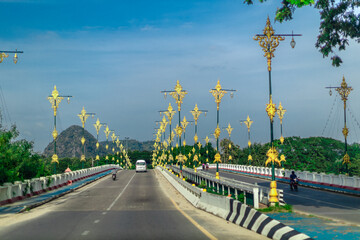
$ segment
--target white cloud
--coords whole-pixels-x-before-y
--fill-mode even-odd
[[[154,26],[150,25],[146,25],[140,28],[141,31],[155,31],[159,29]]]

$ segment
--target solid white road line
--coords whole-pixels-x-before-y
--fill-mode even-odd
[[[135,172],[127,184],[117,197],[107,209],[108,212],[113,206],[116,202],[121,196],[128,186],[135,175]]]

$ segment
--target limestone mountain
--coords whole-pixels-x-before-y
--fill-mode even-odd
[[[77,125],[73,125],[68,128],[60,133],[57,139],[56,145],[57,147],[57,154],[60,158],[69,157],[73,157],[80,158],[82,151],[81,139],[83,135],[83,131],[82,127]],[[153,148],[154,141],[150,141],[140,142],[136,140],[131,139],[127,140],[120,140],[121,144],[123,145],[124,149],[142,151],[151,151]],[[85,129],[84,133],[85,139],[85,154],[87,158],[96,157],[96,137],[95,137]],[[119,150],[116,148],[116,144],[112,142],[111,138],[109,137],[108,145],[109,145],[108,152],[105,147],[107,143],[106,141],[99,142],[99,155],[102,156],[106,155],[106,153],[111,154],[114,147],[115,152]],[[49,157],[53,155],[54,151],[54,140],[44,149],[44,155]]]
[[[82,148],[81,139],[83,135],[83,130],[81,126],[74,125],[61,132],[58,136],[56,144],[57,150],[57,154],[59,158],[70,157],[75,157],[79,158],[82,154]],[[96,149],[96,138],[85,129],[84,134],[85,140],[85,153],[86,157],[93,157],[97,154],[94,154]],[[54,152],[54,141],[53,141],[45,148],[44,153],[45,156],[51,156]]]

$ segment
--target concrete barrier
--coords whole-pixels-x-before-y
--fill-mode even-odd
[[[225,219],[228,215],[229,203],[226,198],[226,197],[205,192],[201,195],[201,197],[197,206],[196,207],[211,213]]]
[[[157,167],[157,170],[161,172],[168,181],[191,203],[196,207],[205,211],[211,213],[235,224],[265,236],[271,239],[282,240],[311,240],[312,238],[291,228],[268,216],[259,212],[240,202],[229,197],[203,192],[199,189],[182,180],[175,176],[165,169],[161,167]],[[197,201],[193,199],[197,197]],[[197,192],[200,194],[193,194]]]
[[[59,188],[65,186],[70,179],[73,182],[89,177],[114,168],[119,168],[119,166],[114,164],[110,164],[108,165],[104,165],[87,169],[84,169],[71,172],[53,175],[45,177],[38,178],[34,178],[30,180],[24,180],[23,182],[17,181],[14,184],[10,183],[4,183],[3,186],[0,186],[0,206],[24,199],[24,198],[29,197],[40,194],[44,192]]]
[[[202,193],[201,190],[184,181],[180,184],[175,175],[169,174],[163,174],[168,181],[174,186],[187,200],[195,206],[197,205],[200,197]],[[161,171],[165,171],[167,170],[161,169]]]

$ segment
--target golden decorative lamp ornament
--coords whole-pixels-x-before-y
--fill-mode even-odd
[[[80,161],[82,162],[82,168],[84,168],[84,162],[86,161],[85,154],[85,124],[88,117],[91,116],[92,118],[97,114],[93,113],[87,113],[84,107],[83,108],[80,114],[78,114],[78,116],[80,119],[82,123],[83,133],[83,135],[81,139],[82,147],[82,153]]]
[[[271,25],[269,17],[268,16],[265,27],[262,34],[256,34],[253,39],[258,42],[264,53],[264,56],[267,60],[267,64],[269,75],[269,103],[267,104],[266,111],[270,119],[270,138],[271,148],[273,148],[273,119],[275,115],[276,110],[276,106],[272,101],[272,94],[271,73],[271,63],[273,56],[274,58],[274,53],[280,42],[281,41],[285,40],[285,36],[292,36],[292,40],[290,44],[293,49],[295,46],[295,42],[293,38],[295,36],[301,36],[301,34],[275,34],[275,32]],[[273,163],[272,165],[272,178],[271,187],[272,187],[271,191],[276,192],[275,171]],[[270,202],[273,206],[277,202],[274,197],[270,198]]]
[[[223,89],[220,84],[220,80],[218,80],[216,85],[215,88],[216,89],[211,89],[210,92],[213,96],[215,98],[215,102],[217,105],[217,127],[215,130],[214,135],[216,139],[217,143],[217,153],[219,153],[219,138],[221,131],[219,127],[219,107],[222,99],[227,92],[231,92],[231,97],[233,96],[233,92],[237,91],[235,90]],[[217,177],[219,176],[219,172],[218,163],[217,161],[216,168],[216,175]]]
[[[52,133],[52,134],[54,141],[54,154],[53,154],[51,163],[55,164],[54,165],[54,175],[56,172],[56,164],[59,164],[58,157],[56,150],[56,142],[58,135],[58,133],[56,129],[56,122],[57,110],[61,101],[66,97],[68,98],[68,102],[69,104],[69,99],[73,96],[60,96],[55,84],[54,89],[48,99],[51,104],[52,109],[53,107],[54,113],[54,129]],[[1,60],[0,63],[2,60],[1,58]]]
[[[346,114],[346,109],[348,97],[350,93],[353,89],[352,87],[348,86],[344,76],[343,75],[342,81],[340,87],[328,87],[326,87],[330,89],[330,96],[331,94],[331,89],[333,88],[337,91],[341,98],[343,102],[344,108],[344,127],[342,130],[343,135],[345,139],[345,153],[343,159],[343,165],[344,163],[346,168],[345,170],[347,175],[349,172],[348,166],[350,163],[350,157],[347,152],[347,138],[349,131],[348,127],[347,129]]]

